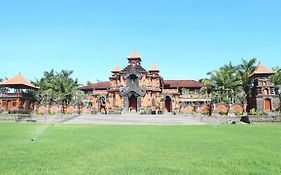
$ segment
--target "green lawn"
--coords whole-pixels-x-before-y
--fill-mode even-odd
[[[281,125],[216,125],[194,126],[133,126],[121,125],[117,126],[105,125],[58,125],[45,127],[47,126],[43,124],[29,123],[0,123],[0,174],[95,174],[162,174],[248,174],[281,174]],[[30,141],[32,137],[37,137],[34,142]]]

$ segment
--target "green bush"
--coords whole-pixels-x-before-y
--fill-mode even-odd
[[[43,115],[45,113],[41,112],[36,112],[36,115]]]
[[[260,116],[266,116],[269,115],[265,112],[261,111],[257,111],[257,115]]]
[[[113,112],[113,114],[121,114],[122,112],[122,110],[118,108],[115,108]]]
[[[235,112],[235,116],[242,116],[244,114],[240,111],[235,111],[234,114]]]
[[[56,112],[50,112],[49,115],[56,115]]]
[[[249,115],[257,115],[257,113],[255,109],[256,108],[252,108],[248,114]]]
[[[149,110],[148,107],[146,108],[142,108],[140,114],[143,115],[149,114]]]
[[[219,110],[219,115],[227,115],[229,113],[227,111],[221,110],[220,112]]]

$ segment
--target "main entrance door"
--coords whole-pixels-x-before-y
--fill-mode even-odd
[[[13,102],[9,100],[7,102],[6,110],[10,110],[13,106]]]
[[[264,102],[264,107],[265,111],[271,111],[271,100],[269,99],[265,99]]]
[[[164,112],[171,112],[171,98],[168,96],[166,96],[165,99],[165,109],[166,111]]]
[[[137,112],[137,98],[133,93],[129,98],[129,111],[132,112]]]

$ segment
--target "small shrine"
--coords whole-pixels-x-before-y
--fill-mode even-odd
[[[275,72],[269,70],[264,66],[261,64],[259,64],[254,71],[250,76],[253,82],[253,85],[251,93],[251,100],[249,104],[250,109],[254,109],[257,111],[272,112],[278,110],[280,101],[279,100],[278,91],[278,87],[273,84],[270,79],[270,78],[274,73]]]

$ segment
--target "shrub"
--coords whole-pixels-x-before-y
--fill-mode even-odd
[[[56,112],[49,112],[50,115],[56,115]]]
[[[242,116],[244,114],[240,112],[242,111],[236,111],[234,112],[236,116]]]
[[[219,111],[219,114],[222,115],[227,115],[229,113],[227,111],[223,110]]]
[[[113,114],[121,114],[122,112],[122,110],[118,108],[115,108],[113,112]]]
[[[142,108],[140,114],[142,115],[149,114],[149,110],[148,107],[146,108]]]
[[[41,112],[36,112],[36,115],[43,115],[45,113]]]
[[[267,116],[268,114],[266,112],[262,111],[257,111],[256,115],[257,114],[259,116]]]
[[[255,109],[256,108],[252,108],[248,114],[249,115],[257,115],[257,113]]]

